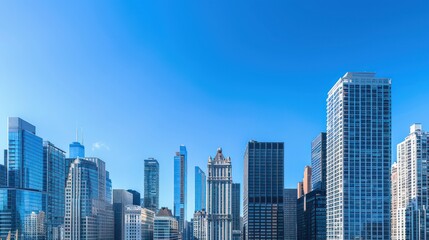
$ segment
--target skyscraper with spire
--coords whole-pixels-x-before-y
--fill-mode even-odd
[[[185,145],[181,145],[179,150],[174,157],[174,216],[178,219],[179,233],[183,237],[184,230],[186,218],[187,200],[187,150]]]

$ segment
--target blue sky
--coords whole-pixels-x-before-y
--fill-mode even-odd
[[[394,146],[407,135],[409,124],[420,121],[429,130],[428,97],[429,81],[429,1],[160,1],[101,1],[4,1],[0,3],[0,107],[0,147],[6,148],[7,116],[19,116],[36,125],[38,135],[66,150],[75,137],[76,126],[83,129],[87,155],[100,157],[106,161],[115,188],[131,188],[143,191],[143,160],[149,156],[159,159],[161,170],[161,191],[160,204],[171,208],[173,204],[173,157],[181,143],[188,147],[188,218],[194,209],[194,165],[206,170],[207,156],[214,156],[218,147],[222,147],[226,156],[232,157],[234,182],[242,182],[243,156],[247,140],[285,141],[285,187],[294,187],[302,177],[303,167],[310,163],[310,141],[325,128],[325,101],[329,88],[347,71],[375,71],[378,76],[393,78],[393,140]]]

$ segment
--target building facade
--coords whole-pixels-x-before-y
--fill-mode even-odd
[[[429,184],[428,180],[429,174],[428,170],[429,158],[429,133],[424,132],[421,124],[413,124],[410,128],[410,132],[403,142],[397,144],[397,161],[396,170],[397,174],[396,185],[393,178],[392,185],[392,198],[394,195],[397,199],[392,199],[392,209],[397,211],[392,213],[392,226],[396,227],[395,232],[392,232],[392,238],[399,239],[429,239],[429,216],[427,210],[429,206],[429,194],[428,190]],[[396,175],[392,174],[392,178]]]
[[[390,238],[390,177],[391,155],[391,80],[386,78],[377,78],[374,73],[348,73],[341,77],[328,93],[327,104],[327,239],[380,239],[386,240]]]
[[[241,226],[240,222],[241,216],[240,217],[241,207],[241,191],[240,184],[238,183],[233,183],[232,186],[232,198],[231,202],[232,214],[232,239],[235,240],[240,240],[241,238]]]
[[[132,194],[133,203],[132,204],[134,205],[141,206],[141,196],[139,192],[135,190],[129,189],[127,191]]]
[[[177,219],[172,215],[171,210],[168,210],[170,209],[162,207],[158,212],[155,217],[154,224],[154,240],[178,240],[179,238],[179,228]]]
[[[141,212],[142,230],[141,229],[142,235],[142,239],[145,240],[152,240],[154,237],[154,226],[155,214],[154,212],[150,210],[145,208],[141,208]]]
[[[316,189],[306,194],[297,200],[297,240],[326,240],[326,190]]]
[[[177,218],[179,226],[179,232],[182,237],[184,230],[186,218],[187,208],[187,151],[186,147],[182,145],[179,152],[176,152],[174,159],[174,216]]]
[[[126,207],[125,205],[124,216],[124,221],[125,225],[124,230],[124,239],[127,240],[142,240],[142,228],[141,211],[141,207],[138,205],[127,205]]]
[[[157,160],[153,158],[149,158],[144,161],[144,207],[154,212],[157,212],[159,208],[159,164]]]
[[[397,226],[398,218],[398,179],[397,164],[396,162],[392,164],[391,177],[391,238],[392,240],[396,240],[400,239],[398,235],[398,224]]]
[[[322,132],[312,141],[311,146],[311,157],[312,177],[311,175],[312,181],[312,189],[326,189],[326,133]]]
[[[200,211],[198,210],[206,209],[206,176],[204,172],[197,166],[195,166],[195,211]]]
[[[231,160],[229,157],[225,158],[220,147],[217,151],[215,158],[208,157],[208,171],[207,188],[208,192],[207,197],[207,215],[208,223],[207,238],[208,240],[231,239],[232,237],[232,171]]]
[[[85,158],[85,147],[81,143],[77,141],[77,138],[76,141],[71,143],[69,146],[69,158],[73,159],[80,158]]]
[[[133,204],[133,194],[123,189],[113,189],[113,199],[114,221],[114,239],[117,240],[124,240],[125,238],[125,214],[126,206],[134,205]]]
[[[297,240],[297,189],[284,189],[284,230],[285,240]]]
[[[206,240],[207,238],[207,212],[204,210],[198,210],[200,211],[196,211],[193,216],[193,236],[195,240]]]
[[[247,146],[244,158],[244,193],[243,200],[244,204],[243,211],[244,230],[243,237],[246,239],[284,239],[284,206],[283,202],[284,180],[284,142],[264,142],[250,141]]]

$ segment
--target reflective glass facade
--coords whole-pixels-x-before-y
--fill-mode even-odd
[[[198,210],[206,209],[206,176],[204,172],[197,166],[195,166],[195,211],[200,211]]]
[[[311,160],[312,176],[311,174],[312,189],[326,189],[326,133],[321,132],[312,142],[311,145]]]
[[[232,214],[232,230],[233,240],[240,240],[241,238],[241,229],[240,222],[241,216],[240,218],[241,206],[241,188],[239,183],[233,183],[232,186]]]
[[[245,232],[245,239],[284,239],[284,209],[283,202],[284,180],[284,142],[260,142],[252,141],[247,144],[244,160],[244,193],[243,200],[244,202],[243,217]]]
[[[144,207],[154,212],[157,212],[159,208],[159,164],[157,160],[152,158],[150,158],[145,160],[144,165],[144,198],[143,203],[144,201]]]
[[[391,80],[386,78],[376,78],[374,73],[346,73],[334,86],[328,93],[327,104],[327,239],[390,239],[390,177],[391,155]]]
[[[187,187],[187,152],[186,147],[182,145],[179,152],[177,152],[174,158],[174,215],[178,220],[179,228],[179,232],[182,233],[184,228],[186,219]]]
[[[72,142],[69,146],[69,158],[73,158],[74,159],[79,157],[80,158],[85,158],[85,146],[78,142]]]
[[[297,238],[297,224],[296,220],[297,214],[297,189],[285,189],[284,192],[284,221],[285,240],[296,240]]]

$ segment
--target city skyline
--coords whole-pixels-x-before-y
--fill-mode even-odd
[[[94,2],[50,3],[42,2],[24,4],[5,2],[0,9],[0,39],[0,100],[2,107],[0,114],[0,148],[7,149],[7,117],[18,116],[36,126],[38,135],[68,153],[68,147],[75,139],[76,127],[81,131],[78,138],[85,146],[86,155],[99,157],[107,163],[114,189],[134,189],[143,194],[143,160],[152,157],[159,160],[160,168],[160,206],[173,210],[173,155],[182,143],[188,147],[188,172],[187,219],[191,218],[194,209],[194,167],[198,166],[207,173],[206,158],[221,146],[233,160],[233,182],[243,184],[243,159],[246,143],[253,139],[259,141],[280,141],[285,143],[285,188],[295,188],[301,176],[303,167],[311,164],[310,143],[317,134],[326,130],[326,96],[331,86],[348,71],[375,71],[377,75],[392,78],[392,145],[401,142],[408,133],[408,126],[417,122],[427,126],[429,120],[426,104],[429,74],[428,63],[429,21],[427,2],[417,1],[412,4],[385,4],[380,2],[364,1],[353,3],[333,2],[308,4],[302,3],[245,3],[241,2],[193,3],[130,3]],[[392,163],[396,158],[396,151],[392,146]]]

